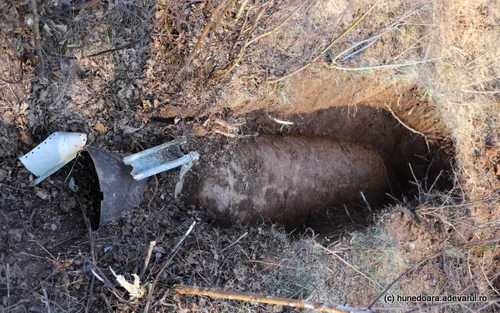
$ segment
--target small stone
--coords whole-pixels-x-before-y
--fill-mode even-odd
[[[8,171],[4,169],[0,169],[0,183],[4,182],[7,179],[8,175]]]
[[[57,225],[53,223],[53,224],[50,225],[51,232],[52,230],[53,232],[57,230]]]
[[[23,229],[19,228],[15,228],[17,229],[9,229],[7,235],[7,241],[9,245],[13,245],[19,243],[22,239]]]
[[[42,199],[45,200],[49,199],[50,201],[50,196],[48,192],[46,190],[39,188],[35,188],[35,194]]]
[[[69,197],[69,198],[65,200],[60,203],[60,207],[62,211],[67,212],[71,210],[76,206],[76,202],[75,198],[71,197]]]
[[[45,311],[39,306],[36,306],[37,305],[33,306],[29,306],[27,309],[27,312],[30,313],[36,313]]]

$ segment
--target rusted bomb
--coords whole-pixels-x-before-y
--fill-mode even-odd
[[[377,204],[383,197],[388,184],[387,172],[381,157],[375,150],[370,147],[351,142],[322,137],[287,136],[286,137],[265,135],[234,143],[231,147],[217,162],[211,164],[208,168],[202,169],[198,197],[201,204],[215,220],[227,222],[257,223],[268,220],[282,223],[287,226],[294,227],[302,225],[314,214],[330,207],[342,207],[343,205],[364,204],[361,192],[371,205]]]

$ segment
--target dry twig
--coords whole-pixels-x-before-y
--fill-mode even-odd
[[[235,17],[236,22],[241,16],[248,2],[248,0],[243,0],[241,4],[240,3],[240,8],[239,8]]]
[[[38,11],[37,0],[31,0],[31,4],[33,15],[33,30],[35,38],[35,47],[37,56],[38,64],[38,73],[40,77],[44,77],[44,65],[41,46],[41,39],[39,27],[39,20]]]
[[[145,257],[143,268],[140,274],[140,278],[142,279],[146,271],[148,264],[149,266],[150,259],[152,252],[152,251],[156,244],[156,241],[151,241],[148,248],[146,258]]]
[[[360,310],[340,305],[332,305],[304,300],[300,300],[288,298],[269,296],[259,294],[239,292],[227,291],[216,289],[191,286],[185,286],[177,285],[173,287],[174,291],[180,294],[199,295],[232,300],[239,300],[254,303],[262,303],[286,306],[313,310],[321,312],[342,313],[367,313],[371,311]]]
[[[383,288],[383,286],[359,270],[358,268],[351,264],[341,257],[335,252],[327,248],[326,248],[319,244],[317,244],[317,246],[329,253],[345,264],[350,267],[358,273],[373,283],[381,288]]]
[[[261,34],[251,39],[247,39],[243,44],[237,56],[234,61],[222,71],[222,73],[214,77],[211,77],[210,80],[217,80],[229,74],[242,59],[248,46],[257,41],[261,39],[270,35],[287,23],[307,2],[309,0],[305,0],[286,18],[279,24],[271,30]],[[257,23],[261,16],[261,14],[258,14],[257,17],[253,23],[254,27],[250,33],[254,33],[253,32],[255,28],[258,23]]]
[[[10,273],[10,266],[7,262],[6,267],[6,275],[7,299],[7,307],[10,307]]]
[[[162,266],[162,267],[156,276],[153,282],[149,287],[148,285],[148,294],[144,311],[144,313],[148,313],[149,312],[149,308],[150,302],[156,286],[161,275],[165,270],[168,266],[170,262],[176,254],[180,246],[184,241],[193,229],[196,223],[194,221],[186,232],[178,241],[175,245],[170,252],[170,256],[167,259]]]
[[[233,246],[241,240],[246,236],[248,235],[248,232],[246,232],[242,235],[236,240],[229,245],[224,248],[221,250],[220,250],[219,254]]]
[[[381,69],[396,68],[416,65],[426,63],[432,62],[446,58],[447,57],[438,57],[436,58],[418,61],[414,61],[405,63],[391,64],[387,64],[371,66],[361,67],[353,68],[355,67],[344,67],[333,64],[327,64],[328,67],[340,70],[347,71],[361,71],[366,70]]]
[[[63,58],[68,59],[76,59],[81,60],[90,58],[102,55],[108,53],[115,52],[123,49],[127,49],[132,47],[137,44],[137,41],[133,41],[131,42],[126,44],[118,47],[97,52],[92,54],[79,57],[73,56],[65,56],[61,55],[49,54],[50,56]]]
[[[377,0],[367,11],[350,26],[345,30],[338,36],[324,49],[315,57],[309,62],[308,62],[299,68],[293,71],[292,72],[281,77],[267,80],[266,82],[271,83],[275,83],[290,77],[302,71],[307,68],[314,63],[316,63],[322,55],[323,55],[329,50],[342,38],[346,35],[353,29],[373,10],[377,3]]]
[[[225,8],[219,16],[214,26],[214,30],[216,30],[220,25],[221,24],[224,17],[232,6],[235,0],[230,0],[228,4],[227,4]]]
[[[185,64],[185,68],[189,68],[189,66],[191,63],[195,55],[197,54],[201,47],[203,41],[210,29],[216,18],[220,12],[227,4],[229,0],[221,0],[221,1],[217,7],[215,8],[207,22],[193,50],[189,55],[187,59]]]
[[[89,236],[89,241],[91,249],[91,256],[92,260],[91,267],[91,271],[94,276],[104,284],[104,286],[111,290],[114,295],[116,296],[119,301],[126,304],[130,309],[135,310],[135,309],[129,302],[125,300],[121,294],[114,286],[109,280],[103,272],[97,265],[97,261],[95,251],[95,242],[93,233],[90,222],[88,218],[85,213],[83,206],[82,209],[82,213],[84,221],[88,230]],[[91,298],[94,296],[90,295],[88,296]],[[90,307],[90,304],[87,305]]]
[[[52,313],[52,310],[50,304],[50,299],[49,301],[47,290],[42,285],[42,295],[41,300],[45,307],[46,312],[48,313]]]
[[[407,129],[414,133],[419,135],[423,137],[425,141],[427,149],[427,150],[430,154],[430,146],[426,135],[423,133],[407,125],[399,118],[388,104],[385,104],[385,105],[393,117],[403,126]],[[398,103],[400,99],[401,98],[398,98]]]

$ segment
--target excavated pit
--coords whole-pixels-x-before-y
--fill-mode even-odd
[[[199,206],[217,223],[227,225],[234,223],[260,223],[267,220],[283,224],[289,229],[303,229],[308,227],[323,233],[336,233],[368,226],[371,222],[371,215],[384,206],[417,201],[420,192],[426,193],[444,191],[452,188],[451,170],[453,159],[453,147],[445,128],[435,108],[415,97],[411,97],[401,106],[394,98],[382,103],[369,102],[346,106],[338,105],[303,113],[287,114],[258,110],[240,114],[236,111],[228,111],[223,118],[237,117],[247,122],[240,134],[259,134],[259,137],[237,139],[223,138],[211,152],[215,156],[201,161],[194,196]],[[360,173],[352,175],[352,187],[345,195],[340,192],[341,181],[352,169],[360,169]],[[346,158],[335,153],[340,141],[351,146],[354,156]],[[373,168],[363,166],[371,162],[375,164],[378,157],[384,168],[384,175]],[[276,119],[288,121],[290,125],[279,124]],[[360,192],[364,193],[366,199],[361,199]],[[293,143],[298,137],[302,143]],[[321,141],[320,148],[314,147]]]

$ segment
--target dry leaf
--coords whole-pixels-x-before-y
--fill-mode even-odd
[[[100,133],[103,133],[107,131],[107,129],[102,123],[98,122],[94,125],[94,129]]]
[[[35,188],[35,194],[42,199],[45,200],[49,199],[50,201],[50,195],[46,190],[39,188]]]
[[[136,128],[129,126],[123,125],[125,126],[120,126],[120,128],[124,134],[128,134],[133,133],[139,130],[141,128]]]
[[[196,265],[200,263],[195,259],[190,257],[189,257],[187,259],[186,257],[186,262],[191,265]]]
[[[146,289],[145,287],[140,285],[140,279],[138,275],[134,274],[131,275],[134,277],[134,283],[132,284],[127,281],[124,277],[123,275],[117,275],[116,278],[119,284],[129,292],[131,300],[138,299],[142,298],[145,294],[146,293]]]

